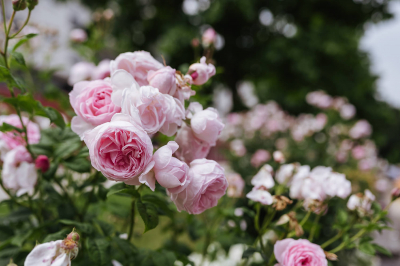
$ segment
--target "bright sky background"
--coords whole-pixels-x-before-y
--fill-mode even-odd
[[[372,71],[379,75],[381,77],[378,81],[378,90],[380,98],[395,106],[400,108],[400,1],[391,2],[390,9],[394,14],[394,18],[388,21],[371,26],[367,31],[362,41],[361,46],[363,49],[369,52],[372,62]]]

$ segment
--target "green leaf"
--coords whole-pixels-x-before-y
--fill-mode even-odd
[[[161,251],[154,252],[154,254],[152,254],[152,259],[155,265],[158,266],[174,266],[175,260],[176,262],[176,257],[174,253],[170,251],[165,250],[161,250]]]
[[[11,243],[12,244],[21,248],[24,243],[30,236],[33,232],[34,231],[30,230],[29,231],[22,234],[17,235],[12,238]]]
[[[359,245],[360,252],[361,251],[367,254],[371,255],[375,255],[375,250],[374,246],[370,243],[368,242],[366,242]]]
[[[25,86],[23,82],[19,79],[15,78],[11,73],[6,67],[0,65],[0,82],[6,82],[8,87],[11,89],[15,87],[19,89],[23,92],[25,92]]]
[[[81,173],[90,172],[91,168],[91,164],[90,161],[85,158],[73,157],[72,157],[62,163],[65,164],[63,165],[70,169],[79,173]]]
[[[65,228],[60,231],[55,233],[49,234],[46,236],[42,242],[44,243],[52,241],[61,240],[59,239],[64,239],[71,231],[71,229]]]
[[[170,217],[173,217],[174,212],[169,208],[168,203],[167,201],[161,198],[156,195],[152,194],[146,194],[141,197],[141,198],[143,202],[148,202],[152,203],[158,207],[162,212],[161,213],[166,215]]]
[[[88,223],[83,223],[77,222],[70,220],[61,219],[60,221],[59,219],[59,223],[65,224],[66,225],[70,225],[77,228],[80,231],[87,234],[90,234],[94,232],[94,229],[92,225]]]
[[[136,206],[141,217],[145,225],[145,232],[155,228],[158,224],[159,220],[156,206],[154,204],[150,203],[143,203],[139,197],[136,201]]]
[[[20,133],[23,133],[23,129],[16,127],[7,123],[3,122],[1,126],[0,127],[0,131],[3,132],[13,131],[14,130]]]
[[[122,194],[129,195],[135,197],[140,197],[139,193],[134,189],[132,187],[128,187],[123,183],[117,183],[110,188],[108,193],[107,194],[107,198],[113,195],[118,194]]]
[[[21,65],[26,67],[26,63],[24,58],[22,54],[18,52],[14,51],[9,54],[13,57],[11,58],[14,58],[17,63]]]
[[[31,144],[30,147],[32,152],[37,155],[45,155],[49,157],[51,157],[53,153],[53,149],[52,145],[42,144],[38,143],[40,144]]]
[[[12,51],[14,51],[19,48],[19,47],[30,39],[38,35],[39,34],[30,34],[26,35],[18,41],[16,45],[13,47]]]
[[[71,139],[57,145],[56,146],[54,153],[54,156],[61,159],[69,157],[73,153],[79,149],[80,149],[82,145],[80,140],[78,139]]]
[[[129,257],[135,254],[137,251],[136,247],[128,241],[124,239],[122,239],[118,237],[114,237],[113,240],[118,246],[121,251],[126,255]]]
[[[94,265],[99,266],[107,266],[111,263],[111,259],[109,258],[107,250],[109,246],[109,242],[107,240],[99,238],[95,239],[92,239],[88,238],[85,243],[87,248],[89,252],[88,253],[90,258],[94,263]]]
[[[339,211],[338,209],[337,217],[338,223],[342,225],[347,223],[348,216],[347,212],[342,209],[340,209]]]
[[[112,225],[101,220],[96,220],[96,222],[99,226],[102,231],[103,234],[107,237],[112,235],[114,231],[114,229],[113,225]]]
[[[260,252],[257,249],[250,247],[248,248],[244,251],[242,255],[242,259],[247,259],[251,257],[255,252]]]
[[[372,246],[373,246],[375,250],[384,255],[391,257],[392,255],[391,251],[390,251],[385,248],[381,246],[376,244],[372,244]]]

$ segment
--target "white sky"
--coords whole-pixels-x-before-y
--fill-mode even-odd
[[[390,20],[371,26],[367,31],[361,43],[361,48],[369,52],[372,63],[372,71],[380,76],[378,83],[378,87],[379,97],[394,106],[400,107],[400,2],[397,1],[390,4],[390,9],[394,14],[394,18]]]

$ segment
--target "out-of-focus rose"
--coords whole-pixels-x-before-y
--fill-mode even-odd
[[[347,180],[344,174],[336,173],[337,172],[332,172],[323,184],[324,190],[324,191],[328,196],[332,197],[337,196],[343,199],[348,197],[350,194],[352,189],[351,186],[351,181]]]
[[[193,161],[190,165],[188,185],[182,192],[175,194],[171,194],[171,198],[177,207],[178,211],[184,210],[191,214],[199,214],[208,209],[216,206],[220,198],[225,194],[228,184],[224,174],[224,169],[219,164],[214,161],[205,159],[198,159]]]
[[[96,67],[93,63],[85,62],[79,62],[72,66],[70,70],[70,74],[68,80],[68,84],[72,86],[76,83],[80,81],[90,80],[92,78],[92,74]]]
[[[273,178],[272,176],[273,168],[269,165],[267,164],[263,166],[256,175],[252,178],[251,183],[254,186],[259,187],[263,187],[267,189],[274,187],[275,183]]]
[[[71,30],[70,35],[70,40],[77,43],[82,43],[86,41],[87,39],[87,34],[85,30],[78,28]]]
[[[270,160],[271,156],[269,152],[267,150],[259,149],[254,154],[251,159],[251,163],[253,167],[257,168],[261,165],[269,160]]]
[[[324,253],[323,249],[318,245],[314,244],[309,241],[304,239],[300,239],[296,240],[290,238],[286,238],[288,239],[278,240],[275,244],[274,249],[274,253],[277,260],[281,266],[295,266],[299,265],[306,266],[327,266],[328,262]]]
[[[285,162],[285,158],[284,154],[280,151],[274,151],[273,153],[273,157],[275,161],[279,163],[283,163]]]
[[[172,96],[175,94],[177,88],[176,81],[176,70],[171,68],[172,67],[167,66],[155,71],[152,70],[148,72],[147,80],[148,80],[150,86],[157,88],[160,92],[164,94],[168,94]]]
[[[155,152],[153,156],[155,177],[159,184],[167,189],[170,194],[178,193],[184,190],[188,184],[187,180],[189,168],[187,164],[183,162],[176,158],[172,157],[172,155],[179,147],[177,143],[171,140],[168,144],[160,148]]]
[[[110,62],[112,62],[108,59],[104,59],[99,63],[93,71],[91,79],[93,80],[104,79],[108,77],[110,77]]]
[[[110,80],[108,78],[104,80],[88,81],[82,81],[75,84],[69,95],[71,105],[77,115],[78,116],[73,117],[71,123],[71,129],[82,138],[85,131],[90,130],[97,126],[110,121],[114,114],[121,112],[121,108],[115,105],[111,100],[112,89]]]
[[[366,151],[364,147],[359,145],[359,146],[354,147],[352,150],[352,156],[357,160],[359,160],[365,157],[366,155]]]
[[[114,104],[118,105],[121,103],[122,113],[132,116],[139,115],[144,129],[148,134],[154,134],[159,131],[167,136],[171,136],[176,133],[178,127],[182,124],[185,114],[183,103],[169,95],[160,93],[159,90],[150,86],[145,86],[139,87],[129,73],[123,70],[117,70],[112,76],[113,93],[111,98]]]
[[[343,119],[348,120],[352,118],[353,118],[356,113],[356,108],[351,104],[347,103],[340,107],[340,115]]]
[[[258,202],[259,202],[264,205],[270,205],[273,203],[273,199],[271,195],[268,191],[263,188],[255,187],[253,187],[252,191],[251,191],[245,196],[248,198],[253,201]]]
[[[202,140],[196,138],[191,128],[190,129],[184,122],[182,126],[179,130],[175,139],[180,148],[176,152],[176,156],[187,163],[189,163],[196,159],[200,159],[205,158],[208,154],[210,150],[210,145]]]
[[[372,132],[372,128],[368,121],[364,120],[360,120],[350,129],[349,133],[350,137],[354,139],[359,139],[361,138],[370,136]]]
[[[306,99],[306,100],[309,104],[317,107],[322,109],[326,109],[332,106],[333,101],[332,97],[326,94],[325,92],[321,91],[315,91],[307,94]]]
[[[120,54],[115,60],[111,61],[110,68],[111,66],[111,74],[119,69],[124,69],[133,76],[137,83],[141,86],[147,85],[149,84],[147,78],[148,72],[152,70],[155,71],[163,68],[163,65],[151,56],[151,54],[145,51],[138,51],[134,52],[129,52]]]
[[[240,139],[235,139],[230,142],[230,149],[235,155],[240,157],[245,155],[247,151],[242,140]]]
[[[364,191],[364,194],[360,193],[355,194],[351,196],[350,197],[347,203],[347,206],[349,210],[356,211],[361,217],[367,215],[372,212],[371,211],[372,202],[375,200],[375,197],[368,189]]]
[[[243,190],[245,186],[245,183],[242,177],[237,173],[227,173],[226,176],[228,183],[227,195],[230,197],[234,198],[238,198],[242,196]]]
[[[215,146],[217,140],[220,135],[224,125],[218,115],[218,111],[213,108],[207,108],[205,111],[199,103],[191,103],[188,108],[188,110],[193,110],[186,116],[191,119],[191,127],[194,133],[197,138],[206,142],[211,146]],[[194,104],[197,107],[193,107]]]
[[[5,157],[2,172],[2,179],[4,187],[11,190],[15,191],[17,196],[22,195],[26,193],[32,195],[37,181],[37,172],[35,168],[35,164],[31,162],[32,160],[31,156],[24,146],[18,146],[12,150],[7,153]]]
[[[214,43],[217,37],[217,34],[215,30],[211,27],[210,27],[206,30],[205,30],[202,36],[202,43],[204,47],[208,47]]]
[[[35,166],[36,168],[41,170],[42,173],[46,173],[50,166],[50,163],[48,157],[44,155],[40,155],[36,158],[35,162]]]
[[[149,171],[154,167],[154,161],[152,161],[153,147],[151,140],[148,135],[141,126],[140,117],[132,117],[121,114],[115,114],[111,121],[98,126],[92,130],[85,132],[84,140],[88,148],[92,165],[97,170],[102,172],[104,176],[111,180],[118,181],[122,181],[130,185],[138,185],[142,182],[154,190],[155,185],[155,179],[153,173]]]
[[[10,131],[8,132],[0,132],[0,139],[3,140],[6,147],[9,150],[22,145],[26,145],[23,133],[21,133],[14,131]],[[27,135],[29,144],[35,144],[39,142],[41,136],[39,126],[35,123],[31,121],[26,117],[22,117],[23,122],[27,129],[28,137]],[[19,117],[15,113],[7,116],[0,116],[0,124],[6,123],[18,128],[22,129],[22,125]]]
[[[215,75],[216,71],[215,66],[211,64],[207,64],[206,61],[206,57],[203,56],[200,60],[200,63],[198,63],[192,64],[189,68],[188,74],[192,77],[193,83],[193,84],[198,85],[202,85],[208,81],[211,77]]]
[[[275,177],[276,181],[281,184],[289,184],[294,174],[295,168],[295,164],[283,164],[285,165],[281,165],[279,169],[277,171]]]

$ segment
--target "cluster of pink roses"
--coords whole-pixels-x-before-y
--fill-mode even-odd
[[[27,193],[32,195],[37,181],[37,175],[35,162],[26,148],[26,142],[24,137],[24,133],[20,133],[14,130],[7,132],[0,132],[0,146],[1,160],[3,161],[2,176],[2,181],[5,188],[15,192],[17,196]],[[35,144],[39,142],[41,135],[39,125],[31,121],[27,117],[22,117],[22,120],[27,130],[27,137],[29,144]],[[0,117],[0,124],[6,123],[15,127],[22,129],[21,119],[15,113],[10,115]],[[40,160],[36,164],[43,164]]]
[[[70,102],[77,115],[72,120],[71,129],[82,138],[88,146],[93,167],[100,171],[110,180],[123,182],[129,185],[145,184],[154,191],[156,181],[166,189],[179,211],[184,210],[195,215],[217,205],[218,199],[224,195],[227,188],[227,183],[223,168],[214,161],[205,159],[211,147],[215,145],[224,125],[213,108],[204,109],[199,103],[193,103],[185,110],[184,101],[189,99],[194,93],[191,89],[191,84],[202,85],[215,73],[215,66],[206,63],[204,57],[197,63],[190,66],[188,74],[184,75],[168,66],[163,66],[146,51],[121,54],[109,64],[111,78],[89,81],[82,81],[75,84],[70,96]],[[177,134],[175,140],[160,148],[153,155],[153,146],[151,138],[159,132],[168,136]],[[184,119],[190,119],[190,125],[186,125]]]

